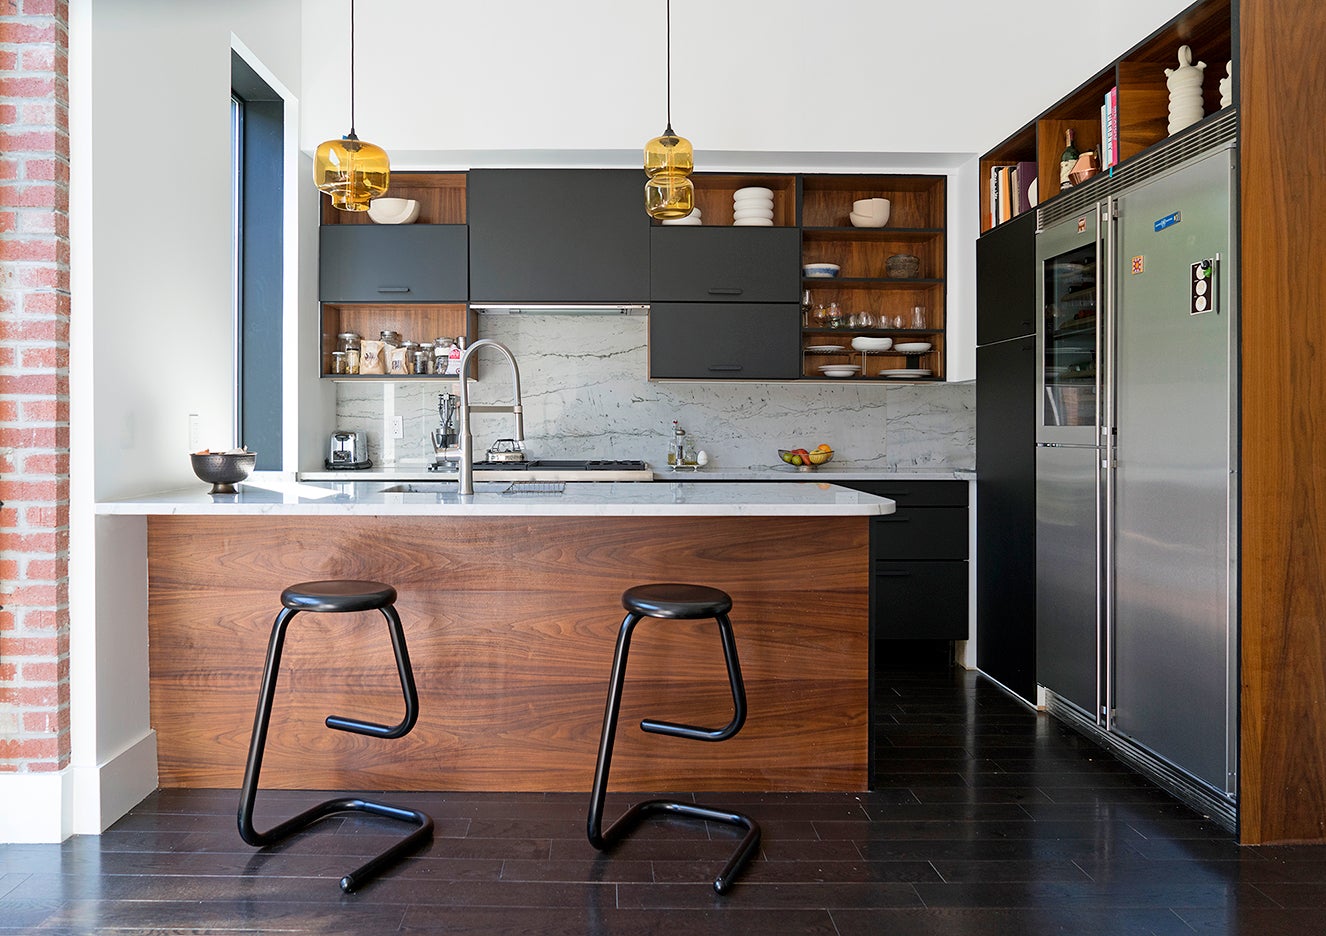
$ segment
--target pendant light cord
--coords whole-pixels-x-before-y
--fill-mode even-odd
[[[355,37],[355,0],[350,0],[351,19],[350,30],[350,46],[351,72],[350,76],[351,92],[351,120],[350,137],[355,139]]]
[[[670,0],[667,0],[666,7],[666,65],[667,87],[667,101],[666,105],[667,115],[667,134],[670,136],[674,135],[671,127],[670,118],[671,88],[671,77],[670,66],[671,62],[670,41],[671,32],[670,27]]]

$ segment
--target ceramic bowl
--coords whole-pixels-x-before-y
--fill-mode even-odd
[[[773,219],[765,218],[742,218],[740,219],[734,219],[733,226],[773,226]]]
[[[888,276],[892,278],[915,278],[919,272],[920,263],[919,258],[913,255],[892,255],[886,259],[886,271]]]
[[[193,471],[200,480],[212,484],[211,494],[236,494],[235,484],[248,478],[254,469],[256,453],[246,452],[229,452],[223,453],[202,452],[190,454]]]
[[[755,218],[762,218],[772,220],[774,213],[771,208],[749,208],[738,206],[734,212],[734,219]]]
[[[864,351],[886,351],[893,347],[893,339],[888,337],[869,337],[861,336],[852,339],[851,345],[855,350]]]
[[[740,200],[744,198],[749,198],[758,197],[772,200],[773,196],[772,190],[766,187],[754,186],[740,188],[734,192],[734,200]]]
[[[368,211],[369,218],[374,222],[380,224],[404,224],[413,223],[417,218],[420,212],[420,202],[413,199],[385,197],[375,199],[371,202]]]
[[[856,212],[851,212],[849,216],[852,225],[859,228],[882,228],[887,222],[888,218],[887,213],[881,217],[860,215]]]
[[[894,345],[894,350],[903,353],[922,353],[930,350],[933,345],[929,342],[901,342]]]
[[[802,266],[804,278],[829,278],[836,277],[840,270],[840,266],[832,263],[810,263]]]

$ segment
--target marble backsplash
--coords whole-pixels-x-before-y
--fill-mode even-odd
[[[520,370],[526,444],[530,457],[642,459],[656,466],[664,461],[674,418],[716,467],[739,468],[776,464],[778,448],[829,443],[835,450],[835,464],[863,468],[935,467],[974,468],[975,449],[975,384],[906,384],[803,382],[648,382],[646,315],[582,316],[524,314],[479,316],[479,335],[505,344],[516,357]],[[431,430],[438,425],[438,384],[423,381],[395,383],[337,383],[337,428],[365,431],[375,465],[419,466],[432,460]],[[511,373],[499,353],[478,351],[480,380],[471,385],[471,401],[479,405],[511,402]],[[481,454],[496,440],[513,436],[514,424],[511,414],[474,413],[471,422],[476,451]],[[390,428],[396,416],[403,418],[404,438],[393,440]]]

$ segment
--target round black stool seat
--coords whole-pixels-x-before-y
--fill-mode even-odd
[[[633,613],[653,618],[690,619],[708,618],[727,613],[732,607],[732,599],[726,592],[712,587],[677,583],[657,583],[632,587],[622,594],[622,603],[625,609]]]
[[[324,612],[353,612],[379,609],[395,603],[398,594],[394,587],[380,582],[348,580],[329,580],[295,584],[283,590],[280,603],[286,608],[301,611]]]

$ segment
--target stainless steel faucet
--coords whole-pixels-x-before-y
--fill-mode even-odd
[[[457,461],[459,470],[459,493],[463,495],[473,494],[473,444],[470,419],[471,412],[509,412],[514,414],[516,422],[514,440],[519,449],[524,447],[523,416],[518,366],[510,350],[502,344],[490,339],[481,339],[472,343],[465,349],[460,361],[458,413],[459,411],[459,449],[450,444],[456,436],[449,437],[444,397],[450,394],[440,395],[439,406],[443,416],[442,431],[434,431],[434,443],[437,459],[444,461]],[[471,405],[469,398],[469,389],[466,377],[470,357],[481,347],[490,347],[501,353],[509,362],[513,380],[513,405]]]

